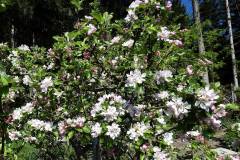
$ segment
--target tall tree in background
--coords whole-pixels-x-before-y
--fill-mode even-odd
[[[227,17],[228,25],[230,40],[231,49],[232,65],[233,72],[234,84],[234,91],[239,88],[238,80],[237,69],[236,59],[234,45],[233,34],[232,29],[231,16],[229,4],[228,0],[225,0],[227,12]],[[237,95],[233,94],[233,101],[236,101],[236,96]]]
[[[192,0],[193,7],[193,11],[195,23],[197,28],[198,34],[198,44],[199,54],[202,55],[205,53],[205,49],[203,37],[201,24],[200,17],[199,5],[198,0]],[[206,66],[204,73],[203,74],[203,79],[206,84],[209,85],[209,81],[208,70]]]

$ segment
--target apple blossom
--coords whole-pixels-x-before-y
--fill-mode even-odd
[[[120,134],[121,130],[118,124],[114,123],[112,123],[112,125],[107,126],[107,130],[106,135],[110,136],[113,140],[114,139],[117,138]]]

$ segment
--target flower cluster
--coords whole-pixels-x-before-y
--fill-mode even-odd
[[[153,156],[154,160],[169,160],[171,159],[167,157],[169,156],[163,151],[162,152],[160,148],[155,146],[154,148],[153,146],[154,155]]]
[[[102,132],[101,124],[97,122],[97,124],[96,122],[93,126],[92,124],[91,131],[91,136],[95,138],[99,136]]]
[[[96,32],[97,30],[97,29],[93,24],[89,24],[88,26],[88,30],[87,34],[90,35]]]
[[[69,118],[64,121],[59,122],[58,125],[58,129],[60,134],[63,135],[64,135],[67,129],[70,128],[80,128],[84,126],[84,122],[87,120],[83,117],[76,117],[78,118],[71,119]]]
[[[25,75],[23,78],[23,84],[26,85],[30,85],[32,83],[31,79],[29,75]]]
[[[13,130],[9,130],[8,132],[8,136],[11,141],[15,141],[20,139],[20,138],[25,140],[27,142],[33,142],[37,141],[37,138],[33,136],[27,136],[23,137],[25,136],[18,131]]]
[[[136,0],[132,2],[129,7],[127,16],[125,18],[126,21],[129,22],[135,20],[139,19],[138,18],[135,12],[136,8],[138,8],[140,5],[145,4],[146,4],[150,1],[148,0]]]
[[[47,93],[48,88],[52,86],[53,86],[53,84],[52,77],[45,77],[45,79],[41,81],[41,83],[40,87],[42,92]]]
[[[169,70],[160,70],[162,71],[157,71],[155,74],[155,78],[157,82],[157,84],[159,84],[166,81],[167,82],[169,82],[170,78],[174,77],[173,76],[171,71]]]
[[[107,130],[106,135],[110,136],[113,140],[114,139],[118,137],[120,135],[121,129],[118,124],[114,123],[110,124],[112,125],[107,126]]]
[[[113,93],[109,94],[104,95],[98,99],[98,101],[94,106],[91,111],[91,116],[94,117],[99,116],[103,116],[105,121],[110,122],[117,119],[118,116],[121,115],[125,114],[125,110],[123,108],[124,103],[126,102],[122,97],[117,95]]]
[[[22,51],[30,51],[30,50],[29,46],[28,46],[24,44],[21,45],[17,48]]]
[[[176,118],[180,118],[180,120],[183,116],[184,115],[188,113],[190,111],[188,111],[191,107],[187,102],[183,102],[182,98],[173,97],[171,100],[166,102],[166,106],[168,107],[166,113],[167,111],[167,114]]]
[[[167,100],[165,99],[169,98],[169,96],[170,96],[168,91],[162,91],[159,93],[155,94],[155,98],[158,100]]]
[[[133,70],[135,71],[131,71],[129,72],[131,73],[127,74],[127,78],[126,85],[128,87],[134,87],[134,88],[138,85],[136,84],[141,84],[145,81],[146,73],[141,73],[141,71],[137,69]]]
[[[111,40],[111,44],[114,44],[119,43],[122,37],[120,36],[116,36],[112,38],[114,39]],[[126,45],[128,46],[130,45]],[[129,47],[129,48],[130,48],[131,47]]]
[[[34,107],[33,103],[29,102],[31,103],[28,103],[24,106],[23,106],[20,108],[15,109],[12,114],[12,119],[13,121],[18,120],[20,120],[23,116],[25,113],[30,114],[31,114],[34,108]]]
[[[201,133],[197,130],[195,131],[190,131],[186,132],[186,135],[192,137],[196,137],[201,135]]]
[[[124,109],[124,105],[126,102],[122,97],[117,95],[113,93],[109,94],[104,95],[98,99],[98,101],[94,106],[91,111],[91,116],[95,118],[102,117],[103,117],[103,119],[107,124],[107,130],[106,135],[110,136],[113,140],[114,139],[120,134],[121,130],[118,124],[113,121],[115,121],[121,116],[125,114],[126,110]],[[95,123],[97,124],[92,125],[91,130],[91,135],[94,137],[96,137],[100,135],[102,131],[101,124],[99,123]]]
[[[134,42],[134,40],[132,39],[130,39],[128,40],[121,45],[124,47],[132,48],[131,47],[133,46]]]
[[[18,131],[10,130],[12,131],[8,131],[8,135],[10,139],[10,140],[15,141],[13,140],[18,140],[21,136],[22,138],[22,134]]]
[[[175,39],[173,40],[169,38],[171,37],[169,36],[174,35],[177,33],[175,32],[169,31],[167,27],[161,27],[161,31],[157,33],[158,40],[161,40],[167,42],[171,44],[175,44],[177,46],[181,46],[183,45],[182,41],[178,40],[179,39]]]
[[[205,88],[198,91],[197,93],[198,101],[196,101],[195,105],[198,106],[203,109],[207,111],[208,113],[211,108],[212,107],[213,107],[216,102],[216,101],[219,97],[214,91],[214,90],[209,88],[209,86],[206,86]]]
[[[47,122],[37,119],[32,119],[28,121],[27,124],[28,124],[32,127],[38,130],[43,131],[47,131],[51,132],[53,129],[53,124],[51,122]]]
[[[150,128],[150,125],[149,124],[145,124],[144,122],[139,123],[138,121],[136,124],[134,124],[132,128],[131,127],[127,133],[128,134],[130,139],[136,141],[137,141],[139,137],[144,137],[144,133]]]
[[[171,145],[173,142],[173,133],[169,132],[164,134],[163,135],[163,140],[167,145]]]

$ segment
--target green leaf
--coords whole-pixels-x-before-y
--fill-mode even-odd
[[[79,11],[83,9],[82,6],[83,0],[71,0],[71,2],[70,0],[71,4],[75,7],[77,11]]]
[[[145,160],[145,155],[140,155],[140,160]]]
[[[232,103],[231,104],[227,104],[226,106],[226,110],[227,109],[235,111],[240,111],[240,106],[236,104]]]
[[[8,86],[9,83],[8,82],[7,78],[3,76],[1,76],[1,82],[2,86]]]
[[[74,131],[70,131],[67,136],[68,139],[71,139],[74,135],[75,132]]]
[[[102,24],[104,20],[101,14],[97,12],[92,12],[91,14],[94,18],[95,19],[100,23]]]
[[[88,126],[84,126],[83,128],[83,132],[88,133],[92,132],[91,131],[89,127]]]

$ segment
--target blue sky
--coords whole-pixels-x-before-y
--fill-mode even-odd
[[[185,5],[187,13],[190,15],[192,15],[192,2],[191,1],[193,0],[182,0],[182,3]]]

